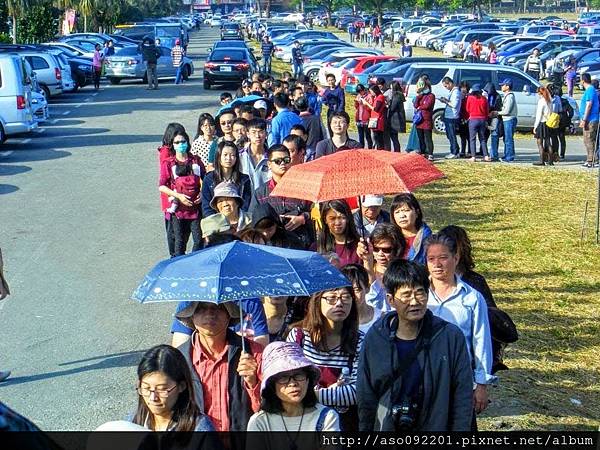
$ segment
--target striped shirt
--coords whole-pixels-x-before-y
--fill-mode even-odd
[[[356,383],[358,367],[358,359],[364,336],[360,330],[354,360],[350,363],[348,355],[342,352],[339,346],[327,352],[316,349],[312,343],[309,331],[298,328],[293,328],[290,332],[287,338],[287,342],[298,342],[297,333],[302,331],[304,335],[302,342],[303,351],[306,357],[318,367],[321,368],[327,367],[341,370],[342,368],[352,366],[349,382],[340,386],[334,384],[326,388],[321,388],[316,391],[319,403],[330,406],[348,407],[357,403],[356,394]]]

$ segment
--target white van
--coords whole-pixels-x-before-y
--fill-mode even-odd
[[[506,79],[510,79],[513,83],[513,90],[518,108],[517,129],[531,129],[534,122],[538,99],[536,93],[540,83],[518,69],[508,66],[479,63],[475,64],[471,63],[436,62],[434,63],[413,63],[404,75],[403,80],[407,85],[405,109],[407,118],[412,118],[414,113],[413,102],[416,96],[416,83],[421,75],[427,74],[431,80],[432,91],[436,98],[433,117],[434,131],[438,133],[445,133],[445,127],[443,121],[443,116],[445,105],[437,99],[448,96],[448,92],[441,83],[442,78],[449,76],[457,85],[464,80],[471,86],[478,83],[483,89],[488,82],[492,83],[500,93],[499,83]],[[573,101],[574,113],[573,122],[577,123],[579,118],[577,105]]]
[[[8,136],[17,134],[30,132],[38,126],[33,117],[31,102],[31,94],[30,81],[27,76],[23,61],[21,57],[12,53],[4,53],[0,55],[0,143],[5,141]]]

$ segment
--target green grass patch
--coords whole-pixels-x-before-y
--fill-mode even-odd
[[[467,229],[473,243],[478,270],[487,278],[499,306],[509,313],[519,328],[520,340],[506,349],[505,362],[512,370],[500,372],[500,384],[491,390],[492,405],[480,419],[481,429],[541,429],[545,430],[572,429],[598,429],[600,413],[600,364],[596,352],[600,345],[600,322],[597,317],[600,306],[600,251],[593,241],[596,190],[594,175],[588,172],[563,171],[452,162],[439,164],[439,168],[446,173],[447,178],[417,191],[427,221],[435,231],[448,224],[457,224]],[[590,201],[584,241],[580,239],[583,213],[586,199]]]

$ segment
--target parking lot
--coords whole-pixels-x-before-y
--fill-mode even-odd
[[[158,162],[156,152],[167,124],[173,121],[182,122],[193,138],[200,111],[214,111],[220,91],[203,92],[199,69],[189,82],[175,86],[172,80],[161,80],[159,91],[147,91],[141,82],[124,82],[116,87],[104,84],[96,94],[90,87],[52,99],[50,104],[51,118],[34,133],[8,141],[0,147],[0,196],[3,212],[0,239],[12,295],[0,304],[3,338],[0,342],[0,368],[14,371],[12,377],[0,386],[0,398],[45,429],[92,429],[104,421],[121,418],[135,407],[135,366],[144,350],[157,343],[168,341],[170,306],[139,305],[128,298],[148,269],[157,261],[167,256],[158,192]],[[189,49],[197,69],[218,31],[209,29],[195,35]]]

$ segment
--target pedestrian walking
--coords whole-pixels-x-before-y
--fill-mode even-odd
[[[456,240],[447,235],[433,234],[426,239],[425,246],[427,267],[431,277],[427,306],[434,315],[455,325],[461,330],[466,340],[467,349],[472,369],[472,394],[474,409],[472,428],[473,432],[477,429],[475,415],[484,411],[488,406],[488,386],[498,380],[492,373],[493,354],[491,334],[486,303],[482,295],[458,277],[456,271],[459,259]]]
[[[146,64],[147,69],[146,74],[148,85],[147,89],[158,89],[157,67],[158,59],[160,56],[160,50],[150,38],[145,38],[142,44],[142,59]]]
[[[547,125],[547,121],[551,113],[552,103],[551,95],[546,87],[540,86],[537,90],[538,100],[533,130],[539,153],[539,160],[532,165],[543,166],[549,162],[550,144],[550,132]],[[594,92],[595,99],[597,99],[597,97]]]
[[[274,45],[271,41],[268,35],[265,35],[263,40],[261,44],[261,51],[263,59],[263,72],[267,73],[271,73],[272,61],[272,56],[274,52]]]
[[[94,89],[98,90],[100,86],[100,80],[103,66],[104,62],[104,57],[101,52],[101,48],[100,44],[96,44],[95,47],[92,61],[93,71],[94,71],[93,75]]]
[[[534,48],[531,54],[527,57],[524,68],[524,71],[536,80],[541,80],[541,71],[542,65],[540,57],[540,52],[538,48]]]
[[[184,48],[180,44],[180,39],[176,39],[174,47],[171,50],[171,55],[173,67],[177,68],[175,80],[175,84],[179,84],[184,81],[182,76],[183,62],[183,57],[185,56],[185,52]]]
[[[512,162],[515,158],[515,152],[514,135],[516,131],[518,112],[518,107],[515,96],[512,90],[513,85],[512,80],[507,78],[501,82],[501,89],[504,95],[502,102],[502,108],[497,114],[502,121],[503,127],[504,153],[503,162]],[[492,158],[498,158],[498,141],[493,139],[491,148]]]
[[[138,403],[137,410],[131,419],[133,423],[143,426],[153,431],[200,432],[215,431],[210,419],[201,411],[200,407],[196,402],[196,397],[189,368],[183,355],[176,349],[169,345],[158,345],[147,351],[143,356],[137,368],[138,379],[137,383]],[[211,433],[194,435],[194,439],[209,440],[220,448],[222,448],[218,438]],[[209,443],[197,441],[201,446]]]
[[[187,243],[191,233],[193,240],[193,251],[199,250],[202,246],[200,226],[200,208],[201,198],[200,194],[201,182],[205,174],[205,166],[199,158],[188,153],[190,146],[189,137],[184,130],[174,136],[172,153],[161,165],[159,184],[159,191],[172,198],[172,204],[168,211],[172,216],[175,239],[175,256],[185,255]]]
[[[392,145],[392,150],[395,152],[399,152],[402,150],[400,144],[398,136],[399,133],[406,133],[406,115],[404,105],[406,99],[400,82],[394,81],[391,87],[391,101],[389,102],[388,115],[386,126],[389,130],[390,137]]]
[[[355,26],[353,22],[350,22],[348,25],[347,32],[348,30],[349,38],[351,43],[354,43],[354,41],[356,30]]]
[[[574,57],[571,56],[565,68],[565,82],[567,86],[567,95],[572,98],[577,75],[577,63]]]
[[[432,119],[435,102],[435,96],[431,91],[431,84],[428,78],[423,78],[417,82],[416,88],[417,94],[413,103],[415,113],[413,117],[413,125],[416,129],[419,142],[420,153],[428,158],[428,160],[433,161],[434,146],[432,137],[433,123]]]
[[[287,342],[294,342],[299,345],[308,359],[321,370],[315,392],[320,403],[335,408],[339,414],[342,431],[356,430],[358,423],[356,400],[356,377],[358,370],[358,359],[364,334],[358,329],[358,315],[354,292],[349,286],[315,294],[308,303],[308,311],[303,321],[291,330],[287,338]]]
[[[466,100],[466,109],[469,116],[468,122],[471,157],[471,161],[476,161],[476,150],[477,139],[479,139],[479,144],[480,152],[486,163],[491,161],[488,151],[485,136],[487,129],[487,121],[489,114],[489,108],[487,99],[482,94],[481,85],[475,84],[471,89],[471,91]]]
[[[449,77],[444,77],[442,80],[442,84],[449,93],[448,97],[442,97],[438,99],[445,104],[444,116],[445,132],[450,145],[450,153],[445,157],[448,159],[458,158],[459,152],[457,137],[460,118],[461,96],[460,89],[455,84],[453,79]]]
[[[364,341],[360,358],[357,383],[357,394],[360,432],[389,431],[399,433],[412,433],[424,431],[467,431],[471,430],[473,407],[473,377],[464,336],[458,328],[427,310],[428,293],[430,289],[429,273],[421,265],[397,259],[390,264],[383,281],[387,292],[386,301],[394,310],[374,324]]]
[[[329,121],[334,112],[338,112],[345,111],[345,92],[337,82],[334,74],[328,74],[326,78],[328,85],[328,87],[323,90],[320,95],[323,104],[324,104],[328,107],[327,114],[327,120]]]
[[[303,57],[302,52],[300,46],[300,42],[296,40],[294,43],[292,50],[293,74],[294,78],[298,79],[303,73]]]
[[[586,160],[583,166],[587,168],[591,168],[598,163],[597,143],[598,125],[600,113],[600,104],[589,73],[585,73],[581,75],[581,79],[584,89],[584,93],[581,100],[579,113],[581,119],[580,126],[583,131],[583,141],[587,155]]]

